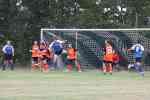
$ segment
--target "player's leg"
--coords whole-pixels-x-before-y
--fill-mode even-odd
[[[57,67],[59,70],[63,70],[64,66],[64,63],[63,63],[61,55],[57,55]]]
[[[118,72],[120,71],[119,65],[118,61],[115,66]]]
[[[13,57],[12,55],[8,55],[8,62],[10,66],[11,70],[14,70]]]
[[[5,71],[6,70],[7,62],[5,59],[3,62],[2,70]]]
[[[42,67],[42,71],[44,72],[48,72],[49,71],[48,67],[47,58],[45,55],[42,60],[42,64],[43,62]]]
[[[112,75],[112,62],[109,62],[108,65],[108,70],[111,75]]]
[[[14,67],[13,60],[9,60],[9,62],[11,70],[14,70]]]
[[[75,60],[75,64],[77,68],[78,72],[81,72],[81,66],[79,62],[80,61]]]
[[[53,66],[56,70],[57,66],[57,56],[58,55],[54,54],[53,59]]]
[[[47,61],[45,59],[43,62],[43,72],[48,72],[49,71]]]
[[[68,58],[66,62],[67,66],[66,64],[67,68],[67,72],[70,72],[72,69],[72,60],[69,59]]]
[[[49,68],[50,69],[54,68],[52,66],[52,59],[50,58],[48,58],[47,61]]]
[[[141,62],[141,58],[136,58],[135,68],[137,72],[140,72],[138,73],[142,76],[144,76],[144,70]]]
[[[106,74],[107,70],[107,65],[106,61],[103,61],[103,73]]]
[[[34,71],[35,70],[37,65],[38,65],[38,57],[32,57],[32,63],[31,68],[32,66],[31,70]]]
[[[3,57],[3,63],[2,70],[5,71],[6,69],[7,63],[8,65],[8,60],[7,60],[8,58],[7,54],[4,54]]]
[[[136,58],[135,68],[138,73],[143,76],[144,76],[144,71],[141,61],[142,58]]]

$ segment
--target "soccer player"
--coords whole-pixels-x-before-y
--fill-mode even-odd
[[[7,65],[11,67],[11,70],[14,70],[13,60],[14,52],[14,48],[10,41],[6,41],[8,42],[3,46],[2,51],[4,55],[3,59],[4,57],[3,68],[2,70],[6,70],[6,67]]]
[[[144,70],[142,66],[142,62],[141,64],[142,60],[142,55],[144,51],[144,47],[141,45],[139,40],[138,39],[138,43],[134,45],[129,49],[127,50],[129,51],[133,51],[134,53],[135,62],[134,67],[137,71],[138,72],[139,72],[141,76],[144,76]]]
[[[72,66],[75,65],[77,68],[78,72],[81,72],[80,63],[78,62],[76,56],[77,58],[76,52],[77,54],[77,50],[75,48],[74,49],[70,43],[67,49],[67,72],[70,72],[72,70]]]
[[[34,41],[34,42],[32,46],[32,50],[29,51],[32,53],[32,71],[35,70],[36,67],[39,67],[39,46],[37,41]]]
[[[66,42],[59,39],[58,40],[56,36],[49,46],[49,50],[52,51],[54,55],[53,56],[53,61],[54,67],[59,69],[63,69],[63,64],[62,60],[61,55],[63,51],[63,43],[64,43]]]
[[[49,52],[47,47],[44,41],[41,41],[40,44],[40,60],[43,73],[44,72],[48,72],[49,71],[48,66],[48,65],[47,61],[49,56]]]
[[[106,40],[105,43],[105,48],[103,58],[103,71],[105,76],[106,72],[109,72],[111,76],[112,74],[112,69],[113,55],[113,49],[111,41]]]

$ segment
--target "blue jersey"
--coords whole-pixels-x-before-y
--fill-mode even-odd
[[[55,41],[51,43],[53,44],[50,45],[50,48],[52,48],[53,52],[58,55],[60,55],[62,53],[63,49],[62,45],[59,41]]]
[[[135,45],[134,44],[132,48],[131,48],[134,52],[134,57],[137,58],[141,58],[144,50],[144,47],[142,45],[138,44]]]
[[[2,50],[3,52],[3,53],[7,54],[12,55],[14,51],[14,49],[12,45],[5,45]]]

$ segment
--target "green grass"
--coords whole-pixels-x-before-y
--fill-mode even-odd
[[[34,72],[19,70],[11,72],[11,71],[2,72],[1,70],[0,75],[0,100],[149,100],[150,96],[150,72],[146,72],[145,77],[140,77],[137,73],[131,72],[116,72],[112,74],[114,75],[104,75],[100,72],[94,71],[89,71],[80,73],[74,72],[69,73],[61,72],[50,72],[48,73]]]

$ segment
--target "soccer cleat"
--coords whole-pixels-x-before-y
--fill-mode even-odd
[[[78,72],[82,72],[80,69]]]
[[[67,69],[66,68],[65,72],[71,72],[71,70]]]

